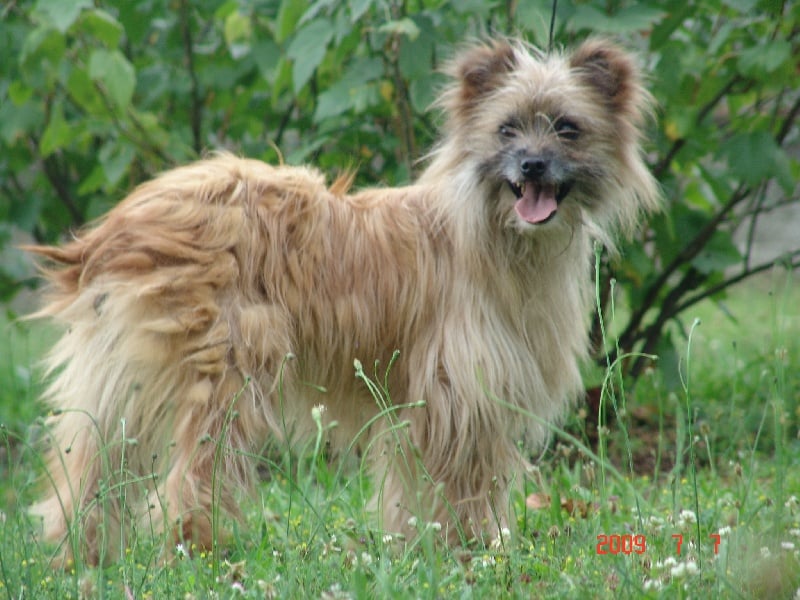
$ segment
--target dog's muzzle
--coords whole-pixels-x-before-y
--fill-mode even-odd
[[[520,163],[521,178],[517,181],[507,181],[516,198],[515,211],[522,220],[532,224],[542,224],[551,220],[556,214],[558,206],[569,193],[571,186],[571,182],[557,182],[552,180],[550,162],[540,157],[527,156]]]

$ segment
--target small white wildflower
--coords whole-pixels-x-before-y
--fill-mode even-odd
[[[771,556],[771,553],[768,547],[761,547],[760,549],[760,553],[762,557],[767,558]]]
[[[645,591],[652,590],[660,590],[663,586],[660,580],[646,579],[643,584],[643,588]]]
[[[418,523],[418,520],[416,516],[411,516],[408,520],[407,522],[408,526],[412,528],[416,528]]]
[[[497,537],[492,540],[490,545],[493,549],[497,549],[502,548],[504,543],[506,543],[509,539],[511,534],[509,529],[504,527],[499,532]]]
[[[686,571],[690,576],[699,572],[699,569],[697,563],[693,560],[690,559],[685,563],[686,567]]]
[[[320,422],[322,416],[326,411],[325,405],[319,404],[321,405],[316,405],[311,409],[311,413],[312,417],[315,422]]]
[[[484,555],[481,559],[481,563],[484,568],[495,565],[496,563],[494,556],[488,555]]]
[[[800,537],[800,529],[791,529],[788,531],[789,535],[791,535],[796,537]]]
[[[697,523],[697,514],[690,510],[682,510],[679,514],[678,519],[678,523],[679,527],[685,527],[685,526]]]
[[[393,539],[393,536],[390,534],[385,534],[382,538],[382,540],[384,544],[388,544],[392,543]]]
[[[724,526],[718,530],[718,533],[721,537],[729,535],[732,531],[732,528],[729,526]]]
[[[440,531],[442,528],[441,522],[435,521],[430,523],[430,527],[435,531]]]
[[[663,529],[665,523],[664,519],[657,516],[650,516],[647,520],[648,526],[656,533],[660,533]]]
[[[364,566],[368,566],[372,564],[373,560],[373,558],[370,554],[366,552],[362,552],[361,557],[361,562]]]
[[[785,507],[791,509],[789,510],[794,510],[800,507],[800,500],[795,496],[793,495],[789,497],[785,503]]]
[[[678,562],[676,558],[672,556],[669,556],[659,566],[657,562],[657,566],[669,567],[673,567],[678,564],[676,563]]]
[[[785,542],[781,542],[781,548],[788,551],[791,551],[795,549],[795,545],[793,542],[789,542],[783,541]]]
[[[175,548],[176,555],[181,558],[185,558],[189,556],[188,552],[185,547],[183,543],[178,543]]]
[[[675,578],[679,578],[683,576],[686,572],[686,563],[679,563],[671,569],[670,572],[671,577]]]

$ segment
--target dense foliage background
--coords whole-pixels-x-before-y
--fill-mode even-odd
[[[4,45],[0,76],[0,299],[10,300],[22,287],[35,285],[30,262],[12,243],[24,241],[52,242],[107,210],[137,183],[155,173],[219,147],[268,161],[313,162],[330,173],[356,166],[360,183],[400,184],[410,180],[435,135],[437,115],[427,110],[441,81],[437,69],[463,39],[496,34],[514,34],[547,47],[551,2],[483,0],[145,0],[141,1],[39,0],[7,2],[0,11],[0,38]],[[674,367],[672,345],[683,310],[705,296],[720,298],[726,286],[781,261],[795,267],[800,259],[800,242],[783,255],[756,259],[753,249],[763,214],[798,202],[798,114],[800,110],[800,4],[781,0],[697,0],[678,4],[672,1],[566,0],[558,3],[555,43],[566,46],[590,34],[612,35],[639,52],[658,105],[648,148],[649,160],[664,189],[666,209],[625,251],[622,260],[605,268],[601,297],[606,310],[613,298],[633,308],[619,327],[619,348],[660,354],[663,364]],[[640,374],[647,360],[634,358],[623,363],[627,373]],[[609,294],[613,282],[624,293]]]

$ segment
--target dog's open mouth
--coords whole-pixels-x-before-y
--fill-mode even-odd
[[[515,209],[518,216],[526,222],[534,224],[544,224],[553,218],[557,211],[558,205],[566,196],[569,192],[570,184],[539,183],[527,180],[516,182],[507,181],[517,199]]]

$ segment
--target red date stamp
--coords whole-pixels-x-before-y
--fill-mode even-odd
[[[628,534],[622,535],[613,534],[609,535],[601,534],[597,536],[596,554],[642,554],[646,552],[646,536],[641,534],[633,535]]]
[[[647,543],[646,536],[641,534],[626,534],[622,535],[612,534],[599,534],[597,537],[596,554],[601,555],[609,554],[614,555],[621,554],[625,555],[636,554],[644,554],[647,550]],[[683,544],[683,534],[677,533],[671,536],[675,543],[675,547],[676,555],[681,555]],[[721,540],[721,535],[718,533],[713,533],[708,537],[713,540],[714,548],[714,554],[718,554]]]

